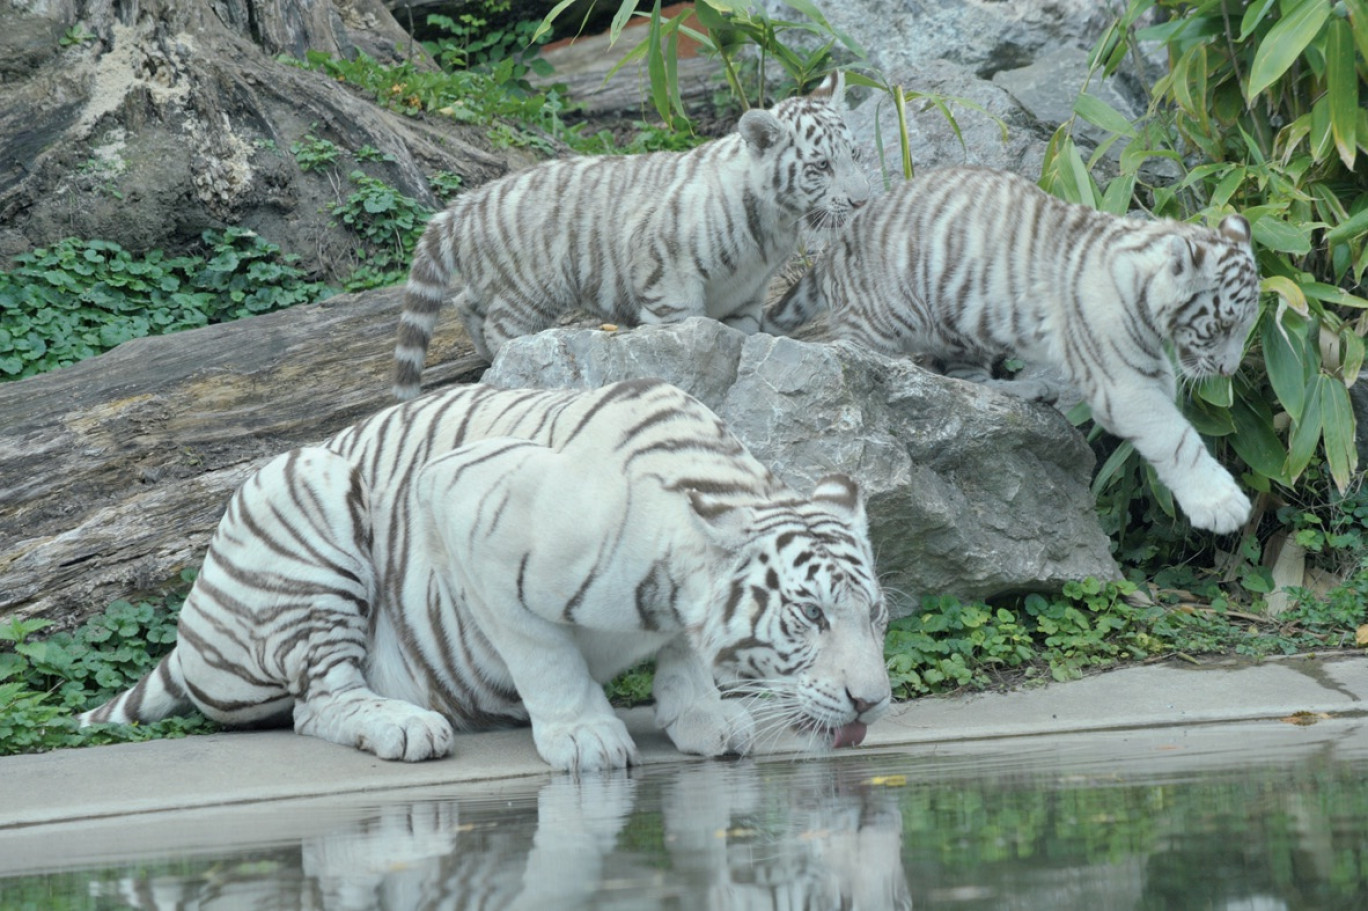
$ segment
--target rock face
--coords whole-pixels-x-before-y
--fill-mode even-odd
[[[906,361],[888,359],[848,344],[817,344],[763,335],[747,336],[711,320],[693,319],[674,327],[644,327],[618,334],[586,329],[559,329],[507,343],[483,380],[502,387],[589,388],[632,377],[660,377],[685,389],[715,411],[762,462],[798,489],[808,489],[822,475],[838,470],[854,477],[865,489],[879,569],[893,597],[895,614],[909,612],[923,595],[947,593],[966,598],[1051,587],[1082,576],[1114,577],[1117,573],[1088,488],[1094,458],[1081,437],[1054,408],[1028,404],[980,386],[931,374]]]
[[[1087,77],[1087,52],[1118,13],[1107,4],[1089,0],[962,0],[953,4],[936,0],[843,0],[819,5],[832,27],[853,39],[869,55],[863,66],[911,95],[907,108],[910,149],[916,171],[960,164],[976,164],[1012,170],[1036,178],[1051,132],[1068,118]],[[898,121],[890,100],[879,92],[854,107],[850,124],[871,162],[879,161],[877,134],[884,148],[884,166],[895,180],[898,175]],[[1130,98],[1114,78],[1101,85],[1095,78],[1088,90],[1125,111]],[[767,15],[778,20],[802,19],[783,0],[763,0]],[[936,107],[925,107],[911,92],[942,96],[956,121],[953,126]],[[817,41],[787,30],[782,40],[807,46]],[[1081,121],[1075,137],[1087,146],[1094,138]],[[958,103],[959,98],[978,106],[980,110]]]

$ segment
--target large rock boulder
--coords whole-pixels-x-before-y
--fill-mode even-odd
[[[630,377],[660,377],[685,389],[718,413],[757,457],[788,482],[803,490],[827,472],[842,471],[858,479],[866,493],[879,569],[899,614],[909,612],[923,595],[949,593],[968,599],[1012,591],[1047,589],[1084,576],[1115,577],[1117,570],[1097,520],[1088,486],[1094,459],[1084,440],[1055,409],[1010,398],[985,387],[932,374],[907,361],[889,359],[845,343],[821,344],[763,335],[748,336],[710,320],[692,319],[674,327],[644,327],[621,333],[567,327],[508,342],[483,380],[499,386],[593,388]]]

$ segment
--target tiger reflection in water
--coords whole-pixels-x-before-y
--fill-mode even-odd
[[[98,885],[98,892],[136,909],[219,911],[246,909],[325,909],[329,911],[411,911],[629,909],[655,906],[706,911],[768,911],[780,909],[910,909],[912,905],[901,855],[901,821],[895,790],[854,785],[873,774],[852,763],[797,777],[791,786],[765,786],[762,770],[748,761],[699,763],[680,768],[552,778],[537,792],[536,800],[428,801],[387,807],[368,817],[302,841],[300,848],[264,861],[259,851],[241,863],[217,862],[203,877],[146,875]]]

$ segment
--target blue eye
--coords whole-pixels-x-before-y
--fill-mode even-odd
[[[825,618],[824,613],[820,607],[813,603],[809,602],[799,605],[799,609],[807,620],[821,627],[825,627]]]

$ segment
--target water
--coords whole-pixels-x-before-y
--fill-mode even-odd
[[[52,869],[8,876],[0,857],[0,909],[466,909],[1002,909],[1222,909],[1226,911],[1368,909],[1368,722],[1327,718],[1312,726],[1267,722],[935,745],[892,752],[858,751],[816,759],[679,763],[577,781],[558,775],[445,789],[262,804],[33,828],[32,837],[51,839]]]

